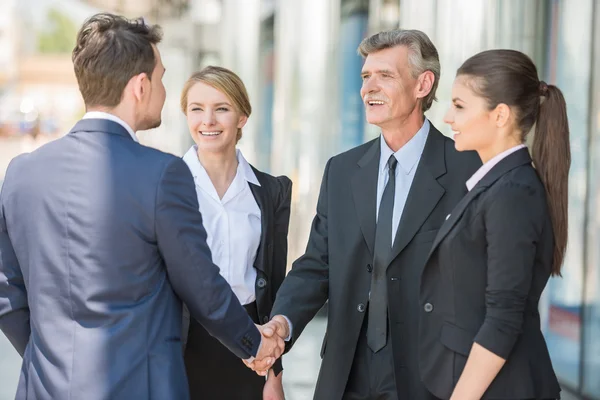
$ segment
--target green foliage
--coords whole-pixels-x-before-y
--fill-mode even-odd
[[[55,9],[50,9],[48,13],[47,20],[48,26],[40,32],[38,34],[37,46],[40,53],[51,54],[62,54],[71,52],[75,44],[77,32],[77,26],[66,15]]]

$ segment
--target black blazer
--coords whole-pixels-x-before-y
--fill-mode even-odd
[[[377,181],[380,160],[380,138],[329,159],[326,166],[306,253],[295,262],[278,293],[272,314],[282,314],[290,318],[293,326],[292,344],[299,337],[306,325],[328,300],[328,323],[321,353],[323,359],[314,397],[319,400],[338,400],[342,398],[351,368],[369,297],[371,268],[376,226]],[[436,234],[446,216],[466,193],[465,181],[482,165],[476,153],[460,153],[455,150],[453,141],[443,135],[432,125],[412,183],[392,249],[392,255],[387,272],[390,322],[397,382],[411,382],[398,385],[399,398],[418,400],[420,395],[414,392],[416,385],[419,391],[423,390],[418,373],[418,362],[417,358],[419,302],[418,284],[424,264]],[[410,371],[401,367],[414,366]]]
[[[560,390],[540,327],[538,308],[539,298],[550,276],[553,254],[553,234],[544,187],[531,163],[527,148],[511,154],[494,166],[457,205],[440,230],[435,240],[421,279],[420,298],[423,309],[420,318],[420,372],[425,385],[436,396],[443,399],[449,398],[463,370],[474,341],[507,361],[484,395],[484,399],[558,398]]]
[[[288,244],[287,239],[289,226],[292,184],[291,180],[285,176],[275,177],[260,171],[253,167],[252,168],[261,186],[248,183],[261,212],[261,238],[254,265],[257,271],[256,284],[256,300],[259,319],[258,323],[263,324],[268,322],[277,291],[281,285],[286,274]],[[184,309],[183,331],[184,335],[184,349],[186,344],[189,327],[189,313]],[[278,359],[272,368],[277,375],[282,369],[281,359]]]

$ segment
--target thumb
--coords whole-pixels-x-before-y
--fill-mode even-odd
[[[275,323],[277,331],[276,332],[279,337],[283,339],[284,338],[287,336],[287,330],[285,325],[281,323]]]
[[[277,331],[277,327],[273,321],[272,323],[272,321],[262,326],[262,332],[264,336],[269,338],[273,336]]]

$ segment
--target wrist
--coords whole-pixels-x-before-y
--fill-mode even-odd
[[[281,371],[277,376],[275,373],[273,369],[271,368],[269,371],[267,381],[271,381],[271,383],[277,383],[281,384],[282,380],[283,371]]]

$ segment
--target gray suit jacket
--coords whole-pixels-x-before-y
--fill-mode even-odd
[[[181,349],[181,299],[186,302],[193,316],[240,358],[256,355],[260,342],[260,334],[211,260],[191,174],[182,159],[135,143],[122,126],[109,120],[90,119],[79,121],[70,133],[32,153],[17,157],[10,164],[0,198],[0,327],[24,359],[17,394],[17,399],[186,399],[189,395]]]

